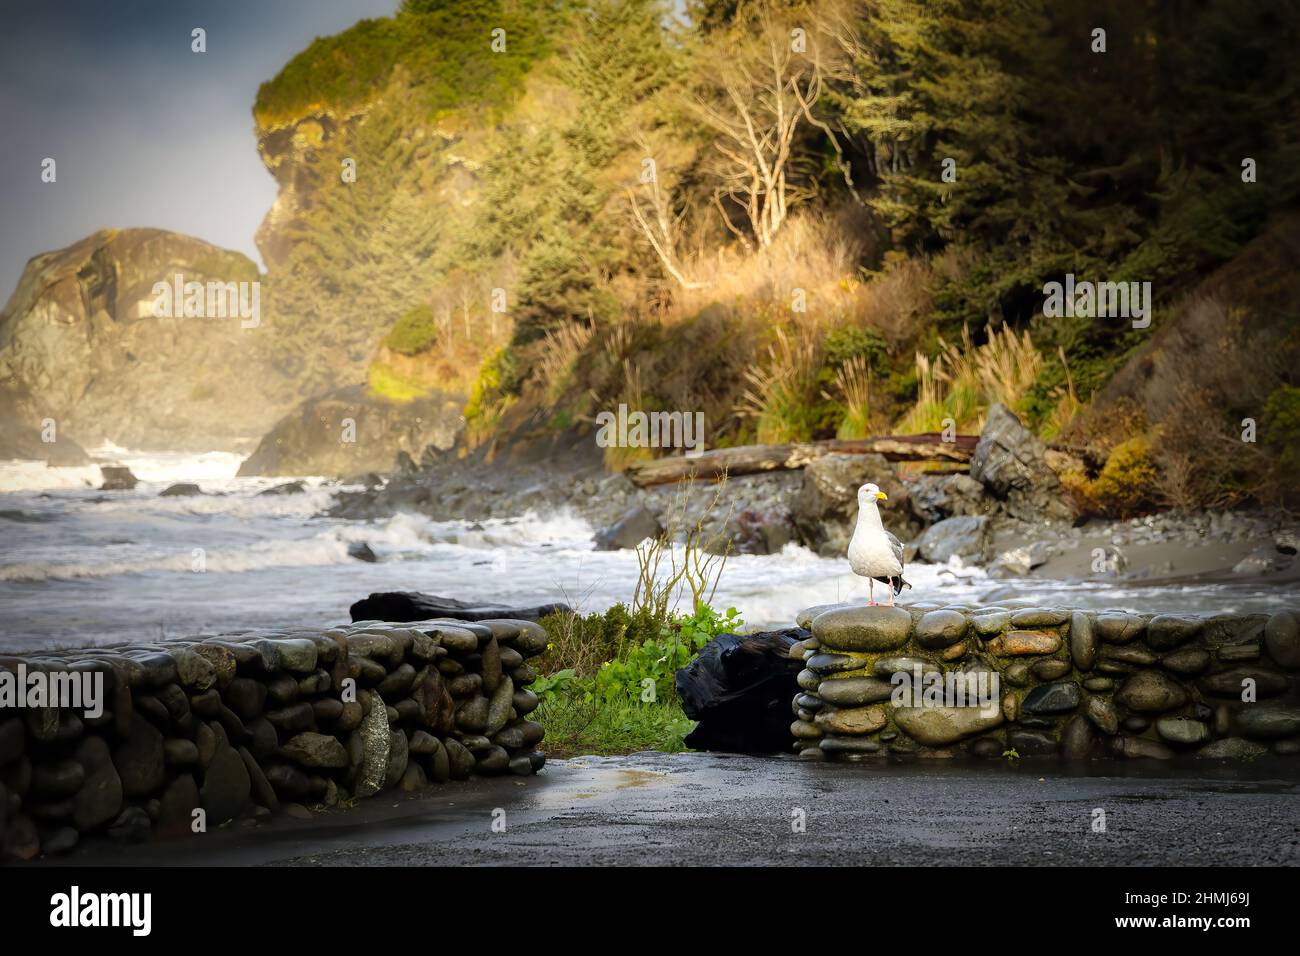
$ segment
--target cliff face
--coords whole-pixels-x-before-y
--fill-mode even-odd
[[[44,419],[54,419],[60,433],[89,446],[109,440],[124,446],[186,450],[236,447],[261,435],[287,407],[284,397],[275,397],[276,376],[261,361],[267,328],[237,314],[222,318],[208,308],[207,283],[241,283],[250,314],[259,294],[257,267],[246,257],[189,237],[154,229],[102,230],[67,248],[33,257],[0,317],[0,417],[24,432],[39,427]],[[202,314],[185,317],[184,302],[177,302],[172,317],[155,317],[155,283],[173,284],[178,273],[184,281],[204,283]]]

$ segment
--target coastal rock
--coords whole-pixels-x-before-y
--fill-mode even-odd
[[[1131,710],[1141,713],[1158,713],[1182,706],[1187,702],[1188,696],[1184,688],[1175,681],[1158,671],[1142,671],[1127,679],[1115,694],[1115,700]]]
[[[84,770],[84,780],[73,799],[73,822],[79,832],[91,832],[111,820],[120,812],[123,802],[123,785],[115,767],[107,743],[99,737],[89,736],[81,741],[73,757]]]
[[[828,610],[812,621],[812,632],[824,647],[842,651],[889,651],[898,649],[905,644],[912,627],[912,615],[902,608],[857,606]]]
[[[818,653],[804,661],[807,668],[820,674],[830,674],[847,671],[860,670],[869,664],[868,658],[864,655],[828,653]]]
[[[997,656],[1026,656],[1050,654],[1054,653],[1061,648],[1061,637],[1053,631],[1012,630],[993,639],[988,644],[988,652]]]
[[[1208,743],[1195,752],[1195,756],[1199,759],[1217,759],[1254,760],[1268,753],[1268,747],[1237,737],[1228,737]]]
[[[427,449],[450,449],[461,429],[460,408],[463,404],[461,397],[436,391],[403,402],[372,393],[364,384],[340,386],[325,394],[308,398],[262,431],[263,437],[251,455],[239,466],[238,477],[313,475],[343,477],[369,471],[390,472],[402,453],[416,459],[422,458]],[[339,436],[347,433],[349,426],[356,436],[354,441],[339,441]]]
[[[855,677],[823,680],[818,687],[816,693],[818,698],[825,703],[840,707],[858,707],[890,699],[894,686],[887,681],[872,677]]]
[[[994,709],[991,714],[978,707],[900,707],[894,709],[893,716],[898,728],[919,743],[929,746],[944,746],[997,726],[1003,722],[1003,715],[1000,709]]]
[[[1101,730],[1108,735],[1115,735],[1119,729],[1119,719],[1114,707],[1108,699],[1101,697],[1089,697],[1086,708],[1086,716]]]
[[[1115,737],[1112,746],[1117,755],[1132,759],[1154,759],[1165,760],[1172,759],[1175,753],[1166,746],[1156,741],[1138,737]]]
[[[1063,681],[1037,686],[1025,696],[1021,706],[1022,712],[1028,714],[1053,714],[1073,711],[1081,702],[1082,696],[1080,685],[1071,681]]]
[[[100,469],[102,482],[99,490],[108,491],[127,491],[132,490],[138,485],[138,480],[127,466],[117,466],[101,465]]]
[[[1146,630],[1146,621],[1138,616],[1123,613],[1107,612],[1099,615],[1094,619],[1094,627],[1102,641],[1115,644],[1126,644],[1140,637]]]
[[[817,713],[814,722],[825,733],[836,734],[859,735],[872,733],[883,728],[887,720],[885,709],[880,704],[865,707],[823,710]]]
[[[343,768],[347,766],[348,756],[344,747],[335,737],[319,733],[305,732],[292,737],[282,748],[283,755],[306,768]]]
[[[366,712],[361,724],[353,735],[360,752],[360,760],[352,769],[354,777],[353,791],[359,797],[367,797],[377,792],[383,787],[388,768],[391,736],[386,708],[379,696],[366,692]]]
[[[1146,640],[1151,647],[1160,650],[1172,649],[1186,642],[1199,633],[1204,625],[1202,619],[1190,616],[1163,614],[1155,616],[1148,622]]]
[[[1288,670],[1300,670],[1300,619],[1295,612],[1284,611],[1271,615],[1265,627],[1265,645],[1271,658],[1280,666]]]
[[[1091,754],[1096,739],[1092,726],[1084,716],[1076,714],[1067,721],[1061,737],[1061,754],[1068,759],[1079,760],[1088,758]]]
[[[138,715],[132,720],[128,735],[118,743],[113,752],[113,760],[121,780],[123,794],[128,797],[146,796],[160,788],[164,780],[165,762],[163,736],[153,724]]]
[[[643,505],[638,505],[626,513],[611,525],[596,532],[593,539],[596,551],[628,550],[634,548],[647,538],[657,538],[663,533],[663,529],[657,517]]]
[[[1247,738],[1272,740],[1289,737],[1300,734],[1300,707],[1292,705],[1266,704],[1250,704],[1242,707],[1233,717],[1232,724],[1238,734]]]
[[[1092,618],[1084,612],[1073,612],[1070,618],[1069,641],[1071,658],[1076,668],[1081,671],[1091,670],[1096,660],[1098,641],[1092,625]]]
[[[931,525],[951,517],[987,514],[995,505],[986,494],[983,486],[968,474],[957,473],[949,475],[917,475],[910,487],[910,503],[913,511],[925,525]]]
[[[815,459],[804,466],[801,483],[790,508],[791,518],[800,535],[810,548],[820,554],[841,557],[845,554],[857,520],[857,489],[864,484],[874,481],[888,496],[888,502],[881,510],[882,523],[902,540],[909,540],[920,527],[911,510],[907,486],[897,478],[893,466],[880,455],[828,454]]]
[[[932,649],[948,647],[961,639],[967,629],[967,618],[959,612],[950,610],[936,610],[925,613],[916,624],[913,637],[921,646]]]
[[[1187,718],[1168,717],[1158,719],[1155,726],[1158,734],[1164,740],[1177,744],[1191,746],[1209,739],[1209,728],[1202,722]]]
[[[1232,670],[1200,678],[1196,685],[1207,695],[1240,699],[1249,687],[1257,697],[1271,697],[1284,693],[1288,686],[1288,681],[1283,675],[1257,668],[1239,668]]]
[[[467,748],[454,739],[448,738],[443,741],[444,747],[447,753],[451,778],[457,780],[462,780],[468,777],[474,765],[474,757]]]
[[[967,563],[980,563],[987,559],[989,535],[988,518],[983,515],[947,518],[927,528],[917,542],[917,559],[932,563],[946,563],[954,557],[962,559]]]
[[[988,409],[985,426],[970,462],[970,478],[980,482],[996,498],[1005,503],[1008,514],[1021,520],[1032,521],[1046,518],[1072,522],[1076,514],[1069,497],[1056,475],[1047,464],[1046,446],[1024,426],[1011,411],[999,402]]]
[[[200,791],[200,802],[207,815],[207,826],[213,827],[234,818],[247,803],[251,792],[251,781],[243,761],[235,749],[226,744],[219,745],[210,765],[203,773],[203,781]]]

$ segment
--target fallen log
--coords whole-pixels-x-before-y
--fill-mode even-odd
[[[816,459],[829,454],[879,454],[890,461],[930,461],[964,463],[969,461],[978,441],[978,435],[959,435],[947,442],[939,432],[913,435],[883,436],[860,439],[842,439],[713,449],[694,456],[676,456],[632,463],[625,473],[632,482],[643,487],[696,478],[713,481],[723,477],[802,468]]]

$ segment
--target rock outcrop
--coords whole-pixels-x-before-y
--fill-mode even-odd
[[[260,359],[266,328],[250,326],[239,317],[184,317],[182,302],[179,317],[155,317],[155,283],[172,283],[178,273],[188,282],[213,283],[259,282],[257,267],[248,258],[192,238],[156,229],[102,230],[68,247],[32,258],[0,317],[0,380],[7,384],[0,396],[0,421],[30,438],[49,419],[64,434],[89,447],[110,440],[122,446],[201,450],[229,447],[262,434],[284,410],[288,402],[278,386],[285,379]]]
[[[989,408],[985,426],[970,463],[971,477],[981,483],[995,498],[1004,503],[1006,512],[1013,518],[1030,521],[1046,518],[1068,521],[1075,519],[1075,511],[1058,477],[1048,465],[1045,445],[1025,427],[1013,413],[1000,403]]]
[[[436,395],[405,402],[392,401],[370,395],[359,385],[336,390],[322,397],[306,401],[274,425],[239,468],[239,476],[289,476],[312,475],[344,477],[370,471],[385,473],[397,469],[399,461],[418,462],[452,447],[462,427],[459,397]]]

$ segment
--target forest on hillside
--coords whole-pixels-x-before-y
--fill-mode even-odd
[[[676,5],[650,0],[405,0],[397,14],[315,42],[261,88],[254,111],[264,151],[281,136],[296,159],[295,189],[311,198],[284,228],[284,252],[270,263],[268,300],[281,332],[274,345],[308,388],[323,388],[336,372],[303,343],[330,341],[361,366],[373,392],[400,400],[451,387],[465,396],[468,442],[478,446],[590,430],[597,412],[619,406],[704,413],[708,446],[978,428],[989,405],[1000,401],[1071,456],[1070,490],[1097,512],[1125,515],[1160,506],[1202,507],[1286,500],[1300,455],[1300,337],[1293,270],[1259,243],[1295,242],[1300,175],[1300,5],[1292,0],[697,0]],[[1154,306],[1149,328],[1118,318],[1044,316],[1043,285],[1065,278],[1150,284]],[[1173,374],[1157,403],[1142,401],[1140,374],[1117,391],[1115,374],[1178,323],[1214,341]],[[611,468],[649,449],[606,449]],[[1259,427],[1243,442],[1244,419]]]

